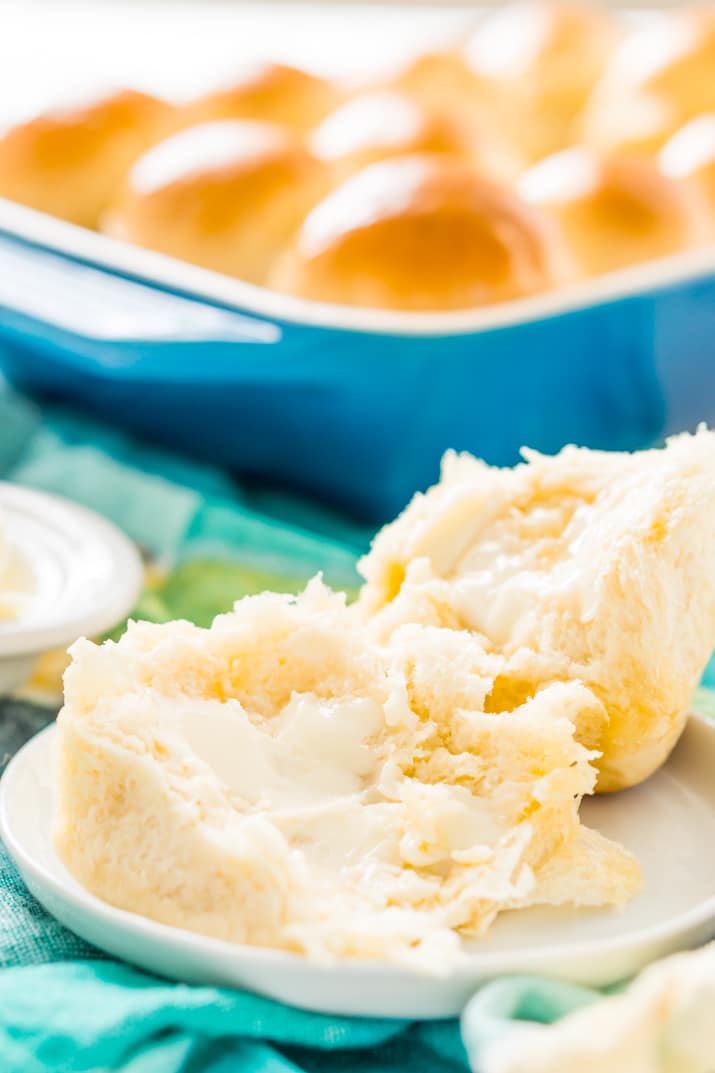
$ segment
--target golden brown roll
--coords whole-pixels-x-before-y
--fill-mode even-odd
[[[39,210],[86,227],[96,227],[100,214],[113,197],[135,159],[173,127],[174,108],[166,102],[138,91],[123,90],[75,107],[50,111],[6,130],[0,138],[0,195]]]
[[[429,111],[449,116],[462,125],[478,148],[492,143],[500,157],[508,161],[507,172],[523,168],[523,153],[514,138],[514,125],[518,110],[516,103],[518,96],[513,85],[478,72],[470,63],[465,51],[461,47],[437,49],[418,54],[391,72],[383,87],[412,98]]]
[[[429,108],[469,117],[476,113],[487,114],[494,104],[495,88],[493,80],[482,77],[470,67],[459,49],[446,49],[427,51],[418,54],[392,71],[385,83],[385,87],[407,95]]]
[[[698,243],[702,239],[704,215],[702,202],[690,188],[663,175],[654,162],[640,157],[603,158],[588,148],[576,147],[552,156],[534,166],[520,178],[517,189],[527,202],[546,213],[557,222],[570,246],[576,266],[584,276],[596,275],[669,254]]]
[[[338,188],[312,211],[301,229],[295,247],[279,260],[268,282],[277,289],[323,302],[397,310],[429,311],[473,308],[538,292],[554,284],[564,269],[557,240],[540,216],[513,193],[485,179],[467,165],[441,157],[424,155],[397,159],[371,165]]]
[[[466,55],[473,69],[481,78],[502,84],[514,94],[511,130],[516,142],[533,161],[571,143],[577,118],[614,49],[618,36],[617,24],[610,15],[597,7],[579,3],[552,3],[527,0],[498,8],[479,25],[466,46]]]
[[[711,238],[715,232],[715,111],[693,119],[680,130],[668,141],[660,152],[658,160],[662,171],[672,179],[687,181],[697,186],[709,207],[712,222],[710,230]]]
[[[340,103],[341,95],[335,85],[306,71],[288,65],[265,63],[248,68],[231,84],[219,87],[190,103],[182,110],[181,121],[184,126],[225,119],[253,119],[281,124],[300,130],[309,130]]]
[[[675,10],[652,19],[627,37],[613,57],[584,114],[582,127],[584,139],[604,151],[655,154],[675,131],[690,119],[704,112],[715,111],[715,10],[702,8],[689,10]]]
[[[301,142],[279,126],[246,121],[218,121],[184,130],[154,147],[138,161],[130,173],[122,198],[106,217],[103,227],[108,233],[192,263],[253,282],[261,282],[278,251],[291,239],[309,209],[327,191],[326,171]]]
[[[371,164],[392,157],[425,153],[440,154],[473,161],[485,174],[513,180],[521,169],[515,154],[488,131],[477,132],[452,114],[428,108],[407,95],[393,90],[377,90],[353,97],[326,118],[314,131],[310,143],[315,155],[330,165],[337,180],[341,180]]]

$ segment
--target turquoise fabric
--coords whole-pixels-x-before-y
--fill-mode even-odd
[[[92,962],[9,969],[0,974],[0,1057],[3,1070],[26,1073],[78,1073],[120,1069],[130,1073],[230,1073],[288,1073],[295,1070],[375,1070],[381,1073],[409,1069],[416,1073],[465,1069],[466,1060],[455,1025],[440,1023],[413,1025],[398,1021],[334,1018],[290,1009],[254,995],[228,990],[165,983],[115,962]]]
[[[0,476],[41,490],[69,497],[109,517],[152,555],[168,562],[208,555],[232,557],[259,569],[307,577],[321,569],[333,586],[353,588],[357,583],[355,558],[368,547],[370,533],[308,503],[295,508],[292,499],[266,493],[251,496],[219,470],[177,458],[155,447],[137,446],[120,433],[58,409],[47,409],[41,416],[33,404],[0,390]]]
[[[167,983],[106,958],[60,926],[30,896],[0,844],[0,1073],[95,1073],[112,1070],[134,1073],[339,1073],[398,1073],[459,1073],[469,1066],[457,1021],[422,1023],[325,1017],[297,1011],[248,993]],[[60,410],[38,411],[32,404],[0,392],[0,476],[74,498],[113,519],[154,557],[189,568],[196,558],[227,557],[237,560],[237,578],[244,566],[278,576],[304,580],[320,568],[334,586],[355,587],[355,558],[367,545],[369,534],[324,511],[270,491],[246,492],[223,473],[130,442],[122,435]],[[594,998],[597,993],[547,980],[521,977],[487,984],[472,1003],[464,1023],[464,1036],[475,1071],[484,1042],[521,1020],[550,1021]],[[55,714],[45,709],[7,699],[0,703],[0,757],[8,757]],[[715,701],[703,690],[698,702],[715,716]]]

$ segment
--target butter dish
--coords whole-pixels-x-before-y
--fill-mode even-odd
[[[140,556],[132,543],[117,528],[89,510],[55,496],[0,481],[0,692],[7,693],[20,686],[30,673],[35,659],[45,651],[66,646],[82,635],[95,636],[117,624],[133,607],[143,582]]]

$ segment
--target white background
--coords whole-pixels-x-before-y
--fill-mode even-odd
[[[0,123],[90,91],[124,84],[175,95],[188,95],[231,72],[248,59],[271,58],[299,62],[327,75],[356,70],[367,72],[426,45],[443,43],[458,35],[479,18],[480,3],[427,5],[353,3],[340,0],[319,4],[198,0],[0,0]]]

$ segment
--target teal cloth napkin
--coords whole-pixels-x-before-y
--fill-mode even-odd
[[[115,1070],[127,1073],[351,1073],[358,1070],[368,1073],[456,1073],[468,1069],[469,1061],[457,1021],[412,1023],[327,1017],[302,1012],[244,992],[166,983],[103,956],[50,918],[28,892],[0,844],[0,1073],[85,1073]],[[0,391],[0,476],[70,497],[112,518],[154,557],[178,569],[169,608],[175,615],[192,588],[193,567],[201,560],[200,582],[204,587],[234,585],[226,604],[261,578],[299,584],[321,568],[330,584],[351,589],[356,587],[355,558],[367,545],[369,534],[328,512],[266,490],[247,492],[222,473],[131,442],[118,433],[56,408],[40,412],[32,404]],[[487,984],[472,1007],[464,1033],[473,1069],[478,1070],[483,1043],[519,1020],[550,1021],[596,997],[598,993],[543,979],[521,977]],[[0,759],[5,759],[55,715],[47,709],[7,699],[0,703]],[[233,573],[206,571],[206,560],[236,560]],[[699,701],[715,715],[715,702],[703,691]],[[190,612],[198,621],[204,612],[193,595]],[[215,605],[215,593],[206,602],[205,617]]]
[[[243,563],[268,570],[287,567],[298,576],[310,576],[321,568],[334,585],[350,588],[356,586],[355,559],[368,546],[370,534],[322,509],[303,504],[297,521],[279,520],[253,507],[252,498],[220,471],[173,457],[160,449],[136,446],[121,434],[58,409],[47,411],[41,424],[35,406],[0,391],[0,476],[44,491],[64,495],[105,515],[155,557],[169,560],[210,555],[240,558]],[[274,495],[272,505],[277,512],[283,500]],[[293,501],[287,498],[284,513],[289,511]]]
[[[336,1018],[291,1009],[258,996],[231,990],[170,984],[149,977],[117,962],[90,962],[9,969],[0,974],[0,1057],[6,1073],[96,1073],[100,1070],[122,1070],[126,1073],[272,1073],[375,1070],[382,1073],[410,1070],[414,1073],[464,1070],[467,1060],[454,1023],[409,1024],[401,1021]]]

